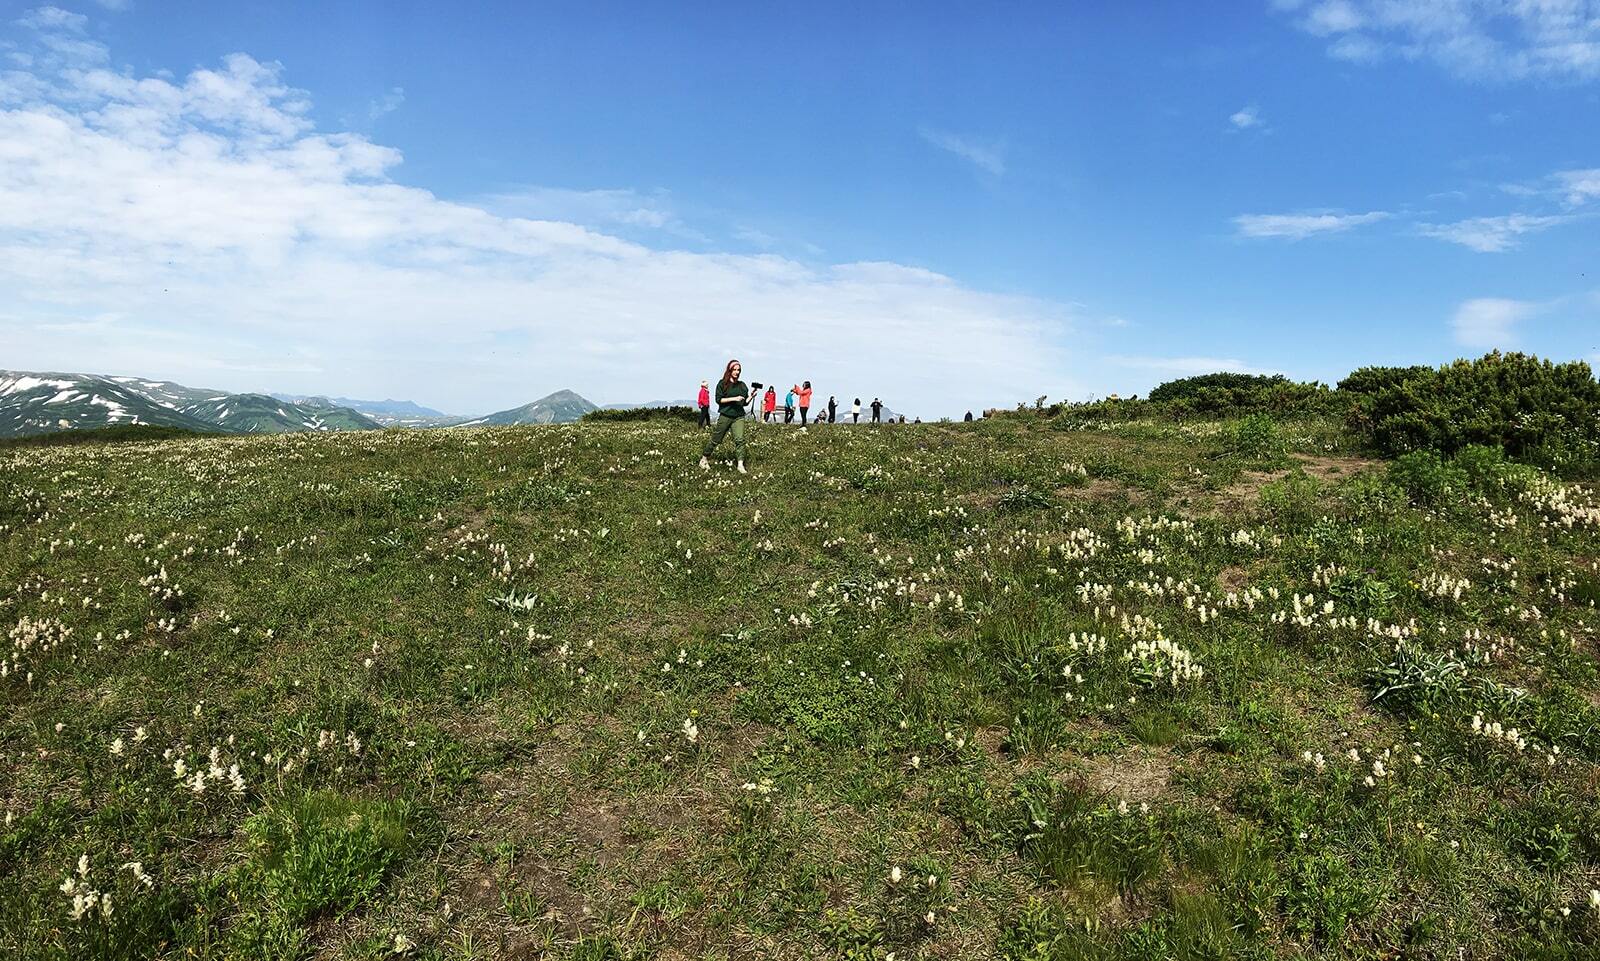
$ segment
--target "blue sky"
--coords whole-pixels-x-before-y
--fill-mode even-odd
[[[1230,4],[481,4],[128,3],[0,4],[0,323],[8,367],[135,373],[222,388],[401,396],[453,411],[481,413],[568,386],[601,403],[683,397],[736,353],[759,380],[812,379],[824,393],[884,395],[896,408],[933,416],[1027,399],[1141,392],[1167,378],[1216,369],[1273,371],[1331,381],[1363,363],[1436,363],[1497,347],[1600,360],[1600,3],[1583,0],[1268,0]]]

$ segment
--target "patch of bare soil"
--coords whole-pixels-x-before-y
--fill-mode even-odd
[[[1083,773],[1088,783],[1093,787],[1132,803],[1151,800],[1164,794],[1170,782],[1173,760],[1170,750],[1141,746],[1117,755],[1095,757],[1087,760]]]
[[[1322,483],[1330,483],[1380,465],[1381,461],[1356,457],[1339,457],[1304,455],[1293,455],[1297,467],[1312,479]],[[1289,475],[1290,470],[1272,471],[1243,471],[1237,481],[1220,491],[1223,500],[1247,506],[1258,502],[1263,486]]]
[[[1067,499],[1085,500],[1101,503],[1123,500],[1136,500],[1142,498],[1143,493],[1110,478],[1093,478],[1086,485],[1059,487],[1055,492],[1057,496]]]
[[[1367,458],[1353,457],[1339,457],[1308,455],[1294,455],[1294,458],[1307,475],[1319,480],[1326,480],[1345,477],[1373,467],[1381,466],[1382,461]]]

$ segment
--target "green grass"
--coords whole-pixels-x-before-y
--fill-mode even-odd
[[[1594,490],[1478,453],[1393,466],[1355,458],[1335,423],[1266,421],[1100,424],[1020,416],[967,425],[753,430],[750,476],[695,468],[700,432],[673,420],[549,427],[7,446],[0,453],[0,812],[0,956],[29,959],[190,957],[919,958],[1099,959],[1593,957],[1600,948],[1600,814],[1600,664],[1597,660],[1600,530]]]

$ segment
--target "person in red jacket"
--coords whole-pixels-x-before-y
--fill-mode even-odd
[[[770,423],[774,415],[777,404],[777,396],[774,387],[769,386],[764,397],[763,404],[764,420]]]
[[[699,427],[706,428],[710,426],[710,416],[709,412],[710,402],[710,395],[708,381],[703,380],[700,386],[697,399],[697,403],[700,412],[699,421]]]
[[[813,392],[811,384],[808,380],[803,382],[797,393],[800,416],[802,426],[806,425]]]

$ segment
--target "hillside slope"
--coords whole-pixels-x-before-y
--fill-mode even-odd
[[[748,476],[735,473],[726,447],[706,472],[695,466],[705,433],[684,422],[273,435],[0,450],[0,809],[0,956],[7,958],[513,958],[1024,959],[1593,958],[1600,941],[1600,806],[1600,492],[1476,451],[1447,471],[1424,456],[1390,464],[1355,457],[1340,421],[1104,424],[1010,415],[972,424],[805,431],[750,424]]]

